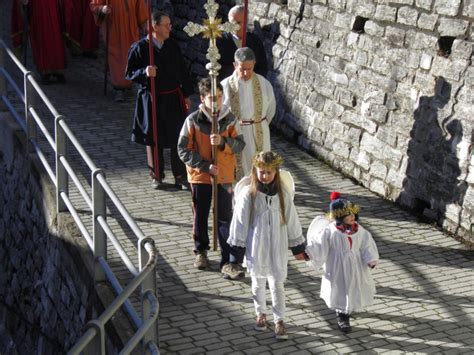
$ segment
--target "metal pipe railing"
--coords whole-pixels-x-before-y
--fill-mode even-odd
[[[68,126],[63,116],[61,116],[30,72],[22,64],[9,48],[0,39],[0,97],[16,121],[27,136],[27,144],[33,147],[56,189],[57,213],[68,211],[86,240],[94,255],[95,261],[94,275],[95,281],[108,280],[118,295],[115,299],[97,319],[89,322],[86,331],[69,353],[75,354],[81,352],[105,354],[105,325],[122,306],[130,316],[137,330],[121,352],[129,353],[140,343],[152,353],[160,353],[157,346],[158,334],[156,322],[159,306],[156,294],[156,276],[155,272],[157,255],[153,240],[146,238],[125,207],[105,179],[104,173],[98,169]],[[134,264],[107,222],[106,207],[106,198],[112,202],[138,240],[138,269]],[[107,239],[111,242],[123,262],[134,277],[123,290],[107,262]],[[92,196],[88,193],[68,159],[67,145],[68,141],[75,148],[82,160],[91,171]],[[73,182],[83,200],[92,211],[92,219],[93,231],[92,236],[69,196],[69,177]],[[54,139],[35,108],[36,94],[54,118]],[[37,139],[37,127],[55,154],[55,171],[51,166]],[[6,54],[23,76],[23,93],[13,78],[5,68]],[[128,299],[139,286],[141,288],[142,300],[142,318],[139,317]],[[20,115],[8,97],[7,82],[23,105],[24,118]]]

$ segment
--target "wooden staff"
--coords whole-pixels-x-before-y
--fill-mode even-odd
[[[109,69],[109,62],[108,58],[109,50],[109,37],[110,17],[110,13],[106,14],[105,25],[106,29],[105,30],[105,59],[104,74],[103,89],[103,93],[105,97],[107,93],[107,76]],[[109,6],[109,0],[106,1],[106,6]]]
[[[150,77],[150,89],[152,101],[152,120],[153,142],[153,170],[155,179],[160,180],[161,178],[159,170],[158,143],[158,130],[156,110],[156,102],[155,81],[155,77]],[[149,60],[150,66],[154,66],[153,34],[152,17],[152,0],[148,0],[148,40]]]
[[[244,16],[242,25],[243,29],[242,36],[242,47],[245,47],[246,45],[246,36],[248,20],[248,0],[244,0]]]
[[[213,217],[213,250],[216,251],[217,250],[218,228],[218,193],[217,176],[211,176],[212,186]],[[218,123],[217,125],[218,117],[217,94],[217,76],[212,74],[211,75],[211,86],[212,108],[212,115],[211,134],[218,134]],[[217,146],[212,144],[211,149],[212,164],[217,166]],[[216,38],[210,38],[211,46],[216,47]]]

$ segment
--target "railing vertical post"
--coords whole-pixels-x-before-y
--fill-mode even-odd
[[[104,325],[99,323],[97,320],[92,320],[86,325],[86,329],[90,328],[94,328],[96,331],[96,335],[92,341],[88,345],[84,350],[83,355],[106,355],[105,348],[105,332]]]
[[[30,140],[33,140],[37,138],[37,132],[36,125],[32,116],[29,110],[34,104],[34,99],[35,91],[30,82],[29,79],[33,72],[29,71],[24,73],[24,108],[25,120],[27,131],[27,141],[29,145]]]
[[[105,281],[106,277],[98,261],[98,257],[103,257],[105,261],[107,258],[107,243],[106,234],[98,221],[99,216],[106,220],[106,195],[104,190],[97,178],[100,173],[103,177],[105,175],[101,169],[95,169],[92,173],[92,197],[93,233],[93,237],[94,251],[93,249],[95,263],[94,268],[94,277],[96,282]]]
[[[150,317],[151,311],[151,306],[149,302],[145,299],[146,292],[150,290],[153,294],[158,300],[157,292],[157,288],[156,273],[154,269],[143,281],[141,287],[141,295],[142,317],[143,322]],[[149,254],[145,246],[146,243],[150,243],[154,245],[154,241],[150,238],[144,238],[138,241],[139,259],[139,268],[141,272],[149,259]],[[144,335],[142,343],[144,347],[149,341],[154,342],[159,348],[158,324],[156,321],[149,329],[145,336]]]
[[[67,210],[67,206],[61,197],[61,193],[64,192],[69,196],[69,181],[67,172],[60,160],[61,157],[67,157],[67,142],[66,135],[61,125],[61,121],[64,121],[64,116],[58,115],[60,116],[55,117],[55,137],[56,153],[55,157],[56,177],[56,200],[57,212],[63,212]]]

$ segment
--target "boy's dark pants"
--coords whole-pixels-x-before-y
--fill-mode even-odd
[[[194,218],[193,227],[194,253],[209,249],[208,219],[212,201],[212,185],[208,184],[191,184],[191,188],[193,207]],[[221,253],[221,258],[220,267],[229,262],[230,252],[230,248],[227,242],[229,235],[229,230],[232,217],[232,193],[230,193],[220,185],[218,185],[218,236]]]

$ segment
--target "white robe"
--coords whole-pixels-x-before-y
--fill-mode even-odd
[[[236,198],[236,203],[231,224],[228,243],[232,246],[246,247],[246,265],[251,276],[258,277],[273,277],[278,281],[284,281],[287,276],[288,248],[305,243],[300,222],[290,193],[284,190],[285,212],[287,222],[286,226],[281,224],[280,204],[278,195],[270,196],[258,191],[255,200],[253,224],[249,225],[252,199],[251,201],[250,186],[245,186]]]
[[[270,151],[271,149],[269,125],[275,114],[276,110],[276,101],[271,83],[261,75],[254,73],[258,78],[262,92],[262,117],[267,118],[261,122],[263,133],[263,151]],[[239,79],[239,93],[240,111],[241,117],[237,117],[240,123],[243,120],[254,120],[254,97],[252,84],[252,80],[244,81]],[[255,124],[241,125],[241,130],[246,144],[242,153],[242,166],[244,175],[249,175],[252,167],[252,160],[256,153],[255,134]],[[230,107],[229,81],[230,76],[221,82],[223,87],[224,105]]]
[[[307,237],[308,243],[306,252],[310,257],[312,264],[317,271],[322,266],[324,272],[322,278],[320,295],[330,309],[336,310],[346,313],[361,311],[367,306],[371,305],[376,291],[370,268],[367,264],[372,261],[378,261],[379,257],[376,245],[370,233],[360,225],[357,232],[351,235],[352,241],[352,249],[350,246],[347,235],[336,229],[335,222],[331,222],[323,229],[309,228]],[[317,217],[320,219],[325,217]]]

